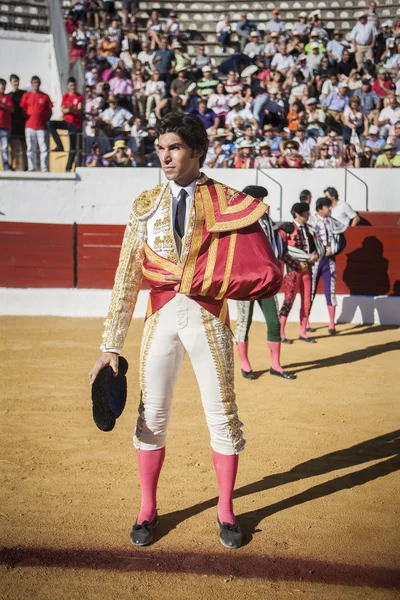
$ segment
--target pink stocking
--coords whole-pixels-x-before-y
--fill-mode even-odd
[[[138,459],[139,473],[142,495],[141,508],[136,523],[140,524],[145,521],[151,522],[155,516],[157,507],[156,500],[157,484],[165,456],[165,447],[155,450],[138,450]]]
[[[284,339],[286,338],[285,331],[286,324],[287,320],[287,317],[286,316],[282,316],[280,317],[281,331],[281,338]]]
[[[282,373],[283,369],[280,363],[280,356],[281,342],[272,342],[268,341],[267,343],[270,351],[271,359],[271,368]]]
[[[252,372],[252,368],[249,362],[248,357],[248,341],[246,342],[237,342],[236,344],[241,363],[241,367],[244,371],[248,372]]]
[[[304,338],[308,338],[307,333],[306,328],[307,330],[308,317],[304,317],[301,319],[300,326],[300,336]]]
[[[216,474],[219,492],[218,511],[218,517],[221,523],[225,522],[229,524],[236,524],[236,519],[233,510],[233,501],[232,499],[235,483],[238,466],[238,455],[224,455],[212,450],[212,456],[214,467]]]
[[[330,322],[329,327],[331,329],[335,329],[335,316],[336,308],[337,307],[328,305],[329,319]]]

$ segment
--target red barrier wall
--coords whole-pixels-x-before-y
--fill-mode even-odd
[[[73,259],[73,227],[68,225],[0,223],[0,286],[9,287],[74,287]],[[337,259],[337,292],[341,294],[364,295],[372,296],[381,295],[400,295],[400,228],[394,225],[400,217],[400,213],[366,213],[371,220],[382,225],[350,228],[346,231],[347,245],[345,250]],[[77,282],[79,288],[99,288],[108,289],[112,287],[124,230],[124,226],[102,225],[79,225],[77,231]],[[388,220],[393,226],[384,225]],[[322,292],[321,284],[318,291]]]

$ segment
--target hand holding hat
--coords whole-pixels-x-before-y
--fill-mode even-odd
[[[128,363],[124,357],[118,356],[118,370],[116,374],[114,366],[107,365],[98,372],[93,382],[91,391],[93,419],[97,427],[103,431],[110,431],[114,428],[116,420],[122,413],[125,406],[127,395],[127,386],[126,373],[128,369]]]

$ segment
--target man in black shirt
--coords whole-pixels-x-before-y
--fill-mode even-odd
[[[348,77],[353,69],[358,69],[354,57],[354,53],[350,53],[347,49],[343,49],[342,60],[338,63],[337,68],[339,74]]]
[[[16,166],[17,170],[22,170],[27,171],[28,167],[27,162],[25,134],[25,125],[26,117],[24,112],[20,107],[20,102],[26,91],[19,88],[20,79],[19,79],[18,75],[12,74],[10,77],[10,83],[13,90],[8,94],[12,101],[14,106],[14,110],[11,116],[12,127],[11,140],[9,152],[9,164],[12,165],[15,158],[16,162]]]

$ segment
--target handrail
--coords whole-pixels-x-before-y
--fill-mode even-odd
[[[270,179],[279,186],[280,192],[279,214],[279,221],[282,221],[283,205],[283,187],[281,183],[275,179],[264,170],[258,167],[257,169],[256,176],[256,185],[258,185],[258,173],[259,171],[264,175]]]
[[[347,203],[347,172],[358,180],[365,186],[366,194],[366,210],[368,213],[369,209],[369,191],[368,184],[362,179],[355,174],[346,167],[345,168],[345,200]]]

